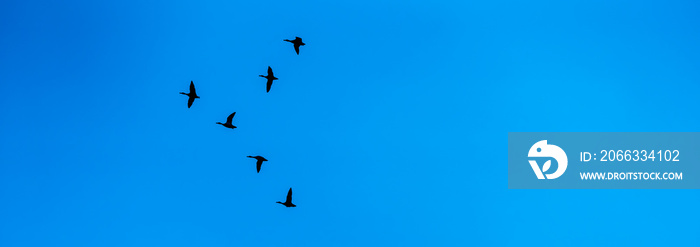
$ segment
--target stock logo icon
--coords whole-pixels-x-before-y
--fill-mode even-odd
[[[561,148],[555,145],[547,144],[547,140],[543,140],[534,144],[530,149],[528,153],[528,157],[533,158],[552,158],[558,162],[557,170],[552,173],[544,174],[551,168],[551,160],[547,160],[543,165],[541,169],[535,160],[529,160],[529,162],[536,175],[538,179],[555,179],[561,176],[565,171],[567,167],[568,161],[566,154]]]

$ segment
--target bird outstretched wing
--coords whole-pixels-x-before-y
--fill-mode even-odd
[[[236,113],[237,112],[233,112],[233,113],[229,115],[227,119],[227,123],[232,123],[232,120]]]
[[[195,87],[193,83],[193,81],[191,81],[190,88],[190,94],[195,95],[196,95],[196,92]]]
[[[291,203],[292,201],[292,188],[290,188],[287,195],[286,200],[286,202]]]
[[[270,66],[268,66],[268,72],[267,70],[268,73],[269,78],[270,77],[274,77],[273,72]]]
[[[294,48],[295,50],[297,55],[299,55],[299,50],[300,44],[296,43],[294,44]]]
[[[271,88],[271,86],[273,82],[273,81],[272,79],[268,79],[267,82],[267,90],[265,91],[269,92]]]
[[[188,102],[188,107],[189,109],[192,105],[195,99],[194,97],[189,97]]]
[[[262,161],[264,160],[261,159],[257,160],[256,164],[258,174],[260,172],[262,163],[264,162]]]

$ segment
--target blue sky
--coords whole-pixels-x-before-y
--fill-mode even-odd
[[[485,1],[277,1],[229,2],[122,1],[109,3],[86,1],[7,1],[0,3],[0,71],[2,76],[0,119],[0,246],[451,246],[698,245],[699,193],[693,190],[507,190],[507,133],[518,131],[698,131],[697,101],[700,58],[698,4],[691,1]],[[201,98],[188,110],[183,94],[192,79]],[[267,94],[262,74],[271,65],[279,79]],[[283,199],[288,188],[293,186],[295,209],[273,203]],[[296,56],[291,45],[281,40],[301,36],[306,44]],[[215,125],[236,110],[235,131]],[[254,161],[245,155],[263,155],[269,160],[256,175]]]

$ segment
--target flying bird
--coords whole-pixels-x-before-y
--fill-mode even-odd
[[[217,122],[216,123],[216,124],[220,124],[225,127],[233,129],[237,128],[236,126],[232,125],[232,120],[236,112],[233,112],[233,113],[229,115],[226,122],[225,123]]]
[[[287,194],[286,201],[283,203],[279,201],[275,202],[281,204],[287,207],[295,207],[297,206],[292,203],[292,190],[291,186]]]
[[[249,158],[253,158],[257,160],[256,164],[257,168],[257,172],[259,173],[262,165],[264,161],[268,161],[268,160],[261,156],[246,156]]]
[[[286,41],[294,44],[294,48],[296,52],[297,55],[299,55],[299,47],[305,45],[305,43],[303,43],[301,38],[296,36],[294,40],[285,39],[282,41]]]
[[[188,108],[190,108],[196,98],[200,98],[196,93],[195,87],[193,83],[193,81],[192,80],[189,89],[190,89],[190,93],[188,93],[180,92],[180,94],[186,95],[189,97],[188,102]]]
[[[269,92],[272,84],[274,80],[278,80],[278,78],[274,77],[273,71],[272,70],[270,66],[268,66],[268,74],[267,76],[261,75],[258,76],[263,77],[267,79],[267,92]]]

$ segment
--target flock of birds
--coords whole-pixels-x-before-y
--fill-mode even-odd
[[[181,92],[179,93],[188,96],[188,107],[190,109],[195,99],[200,98],[197,94],[193,81],[191,81],[189,88],[189,93]],[[267,75],[259,75],[259,76],[267,79],[266,92],[270,91],[273,81],[279,79],[274,76],[271,66],[268,66]],[[232,122],[236,112],[234,112],[228,116],[225,123],[217,122],[215,123],[227,128],[233,129],[237,128]],[[279,201],[275,202],[283,205],[287,207],[296,207],[296,205],[292,203],[292,188],[290,188],[288,192],[286,197],[286,201],[283,202]],[[296,54],[299,55],[299,47],[305,45],[300,37],[297,37],[293,40],[286,39],[282,40],[293,43]],[[256,168],[258,173],[260,172],[263,162],[268,160],[263,157],[258,155],[259,156],[248,156],[246,157],[256,159]]]

